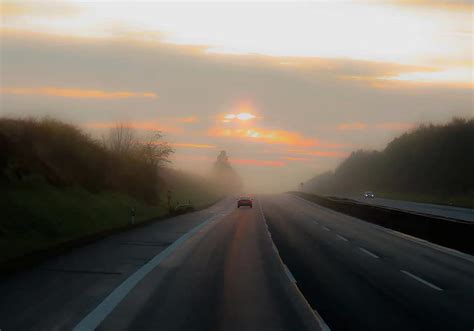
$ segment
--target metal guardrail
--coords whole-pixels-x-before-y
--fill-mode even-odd
[[[312,194],[300,192],[291,192],[294,194],[323,206],[348,215],[356,217],[365,221],[379,225],[416,237],[447,247],[455,249],[470,254],[474,254],[474,222],[460,220],[390,208],[366,204],[349,199],[327,198]]]

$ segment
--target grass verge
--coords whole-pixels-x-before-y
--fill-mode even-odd
[[[56,188],[45,183],[39,184],[30,185],[26,184],[0,189],[0,206],[2,213],[0,224],[0,266],[29,255],[33,255],[37,252],[63,247],[69,247],[71,243],[76,242],[74,246],[128,227],[130,223],[130,208],[134,207],[136,212],[135,221],[139,224],[151,219],[165,218],[168,214],[168,209],[163,202],[155,206],[147,204],[122,193],[108,192],[92,193],[81,188],[74,187],[68,188]],[[204,208],[216,202],[220,198],[209,193],[190,192],[189,188],[184,187],[175,189],[174,198],[180,202],[194,199],[196,209]],[[52,251],[44,255],[54,255]]]

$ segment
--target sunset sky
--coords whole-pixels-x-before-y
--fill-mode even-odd
[[[238,2],[82,1],[1,1],[1,114],[9,116],[52,116],[75,123],[97,137],[118,122],[124,122],[142,132],[161,130],[174,148],[173,167],[206,174],[220,150],[226,150],[250,191],[287,190],[321,172],[333,169],[354,149],[381,149],[394,137],[421,123],[442,123],[456,116],[473,117],[473,1],[399,0],[374,1]]]

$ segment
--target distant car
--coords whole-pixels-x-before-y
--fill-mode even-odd
[[[249,206],[251,209],[253,206],[252,199],[249,197],[240,197],[238,200],[237,207],[240,208],[242,206]]]
[[[366,191],[365,193],[364,191],[364,198],[372,199],[375,198],[375,197],[374,193],[370,191]]]

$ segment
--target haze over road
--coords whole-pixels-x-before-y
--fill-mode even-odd
[[[257,198],[253,209],[236,209],[236,200],[228,198],[205,210],[176,217],[115,235],[45,262],[33,269],[3,278],[0,285],[0,328],[7,330],[36,330],[69,329],[90,324],[90,316],[102,316],[96,321],[99,329],[108,330],[134,329],[167,330],[318,330],[325,326],[311,308],[315,308],[332,330],[471,330],[474,325],[474,264],[472,258],[449,253],[420,244],[373,225],[324,208],[290,195],[276,195]],[[131,279],[139,280],[119,301],[113,302]],[[293,275],[301,292],[294,286]],[[273,248],[272,238],[279,252]],[[103,301],[109,305],[103,310]]]

